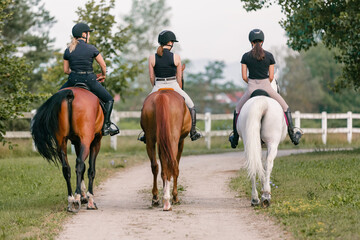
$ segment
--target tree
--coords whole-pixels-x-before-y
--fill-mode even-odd
[[[284,73],[281,77],[281,82],[283,82],[285,93],[282,94],[291,108],[294,110],[299,110],[303,112],[319,112],[323,111],[330,112],[345,112],[349,111],[358,112],[360,111],[360,107],[358,103],[360,100],[360,96],[352,89],[342,89],[337,92],[333,92],[332,89],[336,79],[341,73],[341,65],[332,58],[332,53],[323,44],[319,43],[316,47],[312,47],[307,51],[301,51],[300,54],[291,55],[286,58],[286,67],[283,71]]]
[[[360,19],[359,15],[360,1],[356,0],[331,0],[327,1],[321,0],[295,0],[291,1],[287,0],[240,0],[245,3],[244,8],[248,11],[257,10],[263,7],[268,7],[273,4],[279,4],[286,18],[280,22],[289,37],[288,44],[291,48],[298,51],[302,50],[306,50],[322,41],[327,48],[336,50],[334,53],[335,59],[342,64],[342,73],[337,79],[334,86],[336,90],[346,87],[353,86],[357,90],[360,86]]]
[[[233,112],[234,106],[228,103],[221,103],[218,101],[218,97],[224,94],[229,93],[233,93],[240,89],[230,82],[224,82],[223,71],[225,64],[223,61],[210,61],[206,67],[205,65],[205,72],[193,73],[186,74],[184,77],[186,91],[193,101],[198,111],[201,112],[209,111],[214,113]]]
[[[5,44],[15,44],[17,47],[17,51],[24,56],[31,67],[31,73],[29,74],[30,80],[26,82],[28,89],[35,93],[38,89],[36,88],[41,85],[42,79],[42,73],[46,70],[46,66],[51,58],[53,58],[53,54],[54,50],[52,44],[55,41],[49,37],[49,30],[56,21],[44,7],[44,3],[40,0],[13,0],[4,11],[7,13],[11,13],[11,17],[4,19],[4,26],[1,35]]]
[[[3,0],[0,4],[0,78],[0,140],[4,145],[7,141],[3,138],[7,129],[6,124],[8,120],[15,119],[22,114],[21,112],[27,111],[30,104],[40,96],[29,94],[26,87],[29,80],[29,76],[31,73],[31,68],[25,57],[19,57],[17,53],[17,45],[7,42],[3,36],[4,29],[4,25],[8,19],[12,16],[12,11],[10,7],[12,2],[11,0]]]

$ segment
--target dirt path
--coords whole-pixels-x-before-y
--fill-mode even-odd
[[[161,207],[152,209],[151,204],[152,172],[148,162],[136,167],[129,168],[118,173],[112,178],[102,184],[95,191],[95,198],[99,211],[88,211],[84,209],[68,220],[58,238],[59,239],[151,239],[248,239],[289,239],[290,235],[282,231],[281,227],[275,224],[270,220],[256,214],[250,205],[250,200],[237,198],[235,193],[229,190],[228,185],[231,178],[235,177],[243,162],[243,152],[234,152],[230,153],[182,157],[180,164],[180,175],[178,184],[186,190],[179,192],[181,205],[173,206],[173,212],[163,212]],[[279,155],[287,155],[293,151],[279,151]],[[159,176],[159,186],[163,185]]]

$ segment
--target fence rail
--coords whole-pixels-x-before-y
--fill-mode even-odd
[[[360,133],[360,128],[353,128],[353,119],[360,119],[360,114],[351,112],[343,113],[328,113],[324,112],[320,113],[301,113],[297,110],[293,115],[295,122],[295,126],[301,128],[301,119],[321,119],[321,128],[302,128],[304,134],[322,134],[322,141],[326,146],[327,136],[328,133],[347,133],[347,142],[351,143],[353,133]],[[232,120],[234,114],[216,114],[206,113],[204,114],[198,114],[196,119],[205,121],[204,137],[208,148],[211,149],[211,137],[216,136],[227,136],[231,133],[232,129],[226,130],[211,130],[211,122],[218,120]],[[121,123],[121,119],[132,118],[140,118],[142,112],[136,111],[120,112],[114,111],[111,117],[113,122]],[[120,134],[111,137],[111,147],[116,149],[118,136],[137,136],[141,131],[141,129],[123,130],[122,128]],[[31,138],[31,135],[29,131],[10,131],[5,134],[4,138]],[[327,128],[327,120],[340,119],[347,120],[347,126],[340,128]],[[35,115],[35,110],[25,113],[19,118],[30,119]]]

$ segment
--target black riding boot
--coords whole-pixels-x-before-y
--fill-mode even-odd
[[[191,116],[192,123],[190,133],[190,137],[192,141],[194,141],[200,138],[201,136],[201,134],[196,131],[196,112],[194,106],[193,108],[189,108]]]
[[[114,101],[113,100],[105,103],[104,108],[105,111],[104,116],[105,116],[103,128],[102,133],[103,131],[103,136],[109,135],[110,134],[111,136],[115,135],[119,133],[119,129],[115,124],[110,121],[110,118],[113,106]],[[116,128],[112,128],[113,125]]]
[[[294,128],[293,124],[292,119],[290,108],[289,107],[285,113],[286,119],[287,117],[288,129],[288,133],[290,138],[294,145],[298,145],[301,137],[302,135],[303,134],[299,131],[294,132]]]
[[[233,148],[236,148],[238,144],[239,138],[238,131],[237,133],[236,125],[237,115],[238,115],[234,109],[233,124],[233,131],[232,135],[229,136],[229,140],[231,144],[232,149]]]

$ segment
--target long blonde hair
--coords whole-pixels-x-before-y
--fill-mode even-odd
[[[75,49],[79,42],[78,39],[73,37],[70,44],[68,45],[69,51],[70,53],[75,50]]]

